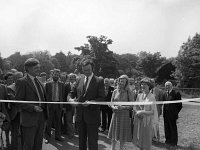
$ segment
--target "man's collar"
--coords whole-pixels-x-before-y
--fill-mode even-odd
[[[93,71],[92,74],[87,78],[90,79],[93,77]],[[85,76],[85,80],[87,77],[88,76]]]
[[[169,93],[172,93],[170,92],[174,89],[173,88],[169,90]]]
[[[35,77],[31,75],[28,73],[26,74],[31,78],[29,79],[34,80]]]
[[[52,80],[54,83],[58,83],[60,81],[58,80],[56,81]]]

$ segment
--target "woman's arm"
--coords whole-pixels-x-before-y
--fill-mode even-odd
[[[153,105],[150,105],[150,110],[140,110],[136,113],[140,115],[150,116],[154,115],[154,110],[157,108],[155,104],[151,104]],[[152,95],[149,97],[149,101],[154,102],[156,101],[155,97],[156,96]]]

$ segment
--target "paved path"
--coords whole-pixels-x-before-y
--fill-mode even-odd
[[[43,146],[43,149],[41,150],[78,150],[78,137],[76,134],[75,137],[73,139],[69,139],[66,137],[65,136],[65,141],[63,142],[59,142],[53,139],[52,138],[51,144],[45,144],[44,142]],[[98,141],[99,150],[109,150],[110,148],[110,141],[111,140],[107,139],[106,134],[104,134],[100,133],[99,136],[99,143]]]

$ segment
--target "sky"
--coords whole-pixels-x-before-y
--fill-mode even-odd
[[[49,50],[52,56],[61,51],[67,54],[68,50],[78,55],[78,51],[73,48],[87,43],[86,35],[97,36],[104,35],[113,40],[113,44],[109,45],[109,49],[115,53],[121,54],[128,53],[136,54],[141,51],[146,51],[152,53],[157,52],[161,52],[161,55],[168,58],[171,57],[176,57],[181,45],[186,42],[189,36],[193,37],[196,33],[200,33],[200,21],[199,17],[200,11],[200,0],[16,0],[0,0],[0,49],[1,57],[5,58],[18,51],[19,51],[23,54],[38,50]]]

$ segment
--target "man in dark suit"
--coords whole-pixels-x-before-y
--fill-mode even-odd
[[[101,105],[101,111],[102,119],[101,117],[102,122],[101,127],[99,129],[100,132],[104,132],[107,128],[109,130],[110,123],[112,116],[112,108],[107,105]],[[104,79],[105,93],[105,97],[106,95],[105,100],[106,102],[110,102],[111,100],[112,94],[114,90],[114,87],[111,87],[110,84],[110,80],[107,78]]]
[[[50,102],[62,102],[66,99],[64,83],[59,81],[60,74],[60,70],[58,69],[54,69],[53,71],[52,78],[53,80],[46,83],[45,90],[46,88],[47,100]],[[55,139],[62,142],[64,139],[65,138],[61,137],[61,116],[63,105],[61,104],[49,104],[49,118],[47,122],[46,135],[46,139],[49,141],[45,141],[48,143],[50,140],[51,134],[51,130],[53,119],[55,122]]]
[[[98,150],[98,129],[100,122],[100,106],[96,105],[81,104],[77,106],[76,117],[76,121],[78,125],[79,143],[79,150],[87,150],[87,142],[89,150]],[[96,76],[93,73],[94,63],[90,60],[84,60],[82,64],[82,69],[85,76],[86,77],[81,77],[77,82],[75,93],[78,102],[95,101],[103,101],[105,98],[104,82],[103,79]]]
[[[43,103],[39,103],[41,101],[46,101],[46,97],[45,90],[41,82],[35,77],[39,75],[40,69],[40,64],[38,60],[34,58],[30,58],[25,61],[24,66],[25,66],[26,76],[17,80],[16,85],[16,93],[15,98],[16,100],[31,101],[38,101],[38,103],[23,103],[17,104],[19,106],[20,110],[20,116],[22,129],[23,143],[23,150],[42,150],[43,134],[45,122],[48,117],[48,114],[47,105]]]
[[[8,112],[8,103],[0,102],[0,112],[4,114],[5,116],[5,120],[3,121],[10,122],[10,118]],[[4,84],[0,84],[0,99],[5,100],[9,99],[8,98],[8,95],[6,86]]]
[[[173,104],[164,104],[163,112],[164,122],[165,136],[166,140],[165,143],[170,146],[177,146],[178,138],[177,126],[176,122],[178,118],[178,115],[180,111],[182,108],[182,103],[175,103]],[[167,81],[165,84],[166,92],[164,97],[166,101],[168,101],[181,100],[181,96],[179,92],[175,91],[171,82]]]
[[[10,107],[8,112],[10,117],[11,123],[11,149],[13,150],[17,150],[19,145],[18,141],[20,125],[20,113],[19,109],[16,105],[16,103],[9,103]],[[19,79],[23,77],[23,73],[21,72],[15,72],[13,75],[14,79],[14,83],[11,85],[7,86],[8,91],[9,99],[14,100],[15,100],[15,96],[16,88],[15,82]]]

